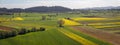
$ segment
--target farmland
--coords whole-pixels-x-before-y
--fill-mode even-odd
[[[77,18],[79,19],[75,18],[74,19],[75,21],[84,23],[93,28],[99,29],[103,29],[102,30],[107,32],[112,33],[119,35],[119,28],[120,24],[119,20],[120,20],[119,18],[111,18],[113,19],[107,18]],[[83,19],[84,19],[84,20],[83,21]]]
[[[119,20],[120,20],[118,17],[112,18],[113,19],[106,17],[88,17],[90,18],[86,17],[83,17],[84,14],[76,14],[78,15],[74,14],[64,13],[59,13],[57,16],[56,13],[21,13],[19,16],[18,13],[15,13],[15,14],[11,16],[9,15],[1,15],[0,18],[0,26],[3,27],[5,26],[7,28],[9,27],[9,29],[7,29],[0,28],[0,31],[7,31],[9,30],[9,32],[11,28],[16,28],[14,29],[20,30],[22,28],[26,28],[24,29],[31,30],[34,26],[36,29],[40,29],[38,28],[43,27],[47,29],[44,31],[40,31],[28,33],[21,35],[17,35],[17,36],[4,39],[0,39],[0,45],[111,45],[116,43],[111,43],[112,41],[111,42],[107,40],[102,40],[104,39],[98,38],[96,37],[85,33],[79,30],[85,30],[83,29],[76,29],[78,28],[85,27],[87,30],[87,27],[90,31],[94,31],[93,32],[97,30],[101,32],[102,31],[104,31],[111,34],[116,35],[117,35],[116,39],[119,39],[120,37],[118,37],[120,34],[120,24]],[[63,23],[64,27],[59,27],[57,22],[59,21],[57,20],[61,20],[60,19],[64,21],[65,22],[64,25]],[[44,20],[42,20],[42,16],[46,16],[46,19]],[[71,20],[67,19],[64,18],[69,18],[67,17],[71,18]],[[116,45],[120,43],[118,41]],[[52,16],[49,16],[50,15]]]

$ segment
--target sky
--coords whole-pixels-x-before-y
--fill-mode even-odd
[[[67,7],[73,9],[87,8],[97,7],[101,7],[114,6],[120,6],[120,0],[0,0],[0,8],[6,7],[7,8],[26,8],[38,6],[60,6]]]

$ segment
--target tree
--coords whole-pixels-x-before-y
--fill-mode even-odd
[[[5,31],[1,31],[0,34],[0,39],[2,39],[6,38],[5,35],[6,35]]]
[[[31,30],[32,32],[36,32],[37,30],[34,26]]]
[[[59,20],[58,23],[59,27],[63,27],[63,24],[66,23],[62,20]]]
[[[17,30],[13,30],[11,33],[11,37],[16,36],[18,35],[18,31]]]
[[[46,20],[46,16],[42,16],[42,20]]]
[[[27,33],[27,29],[25,28],[21,28],[21,31],[20,29],[19,34],[26,34]]]
[[[1,31],[0,34],[0,39],[3,39],[16,36],[18,33],[16,30],[11,30],[13,31]]]
[[[72,20],[72,19],[68,17],[65,19],[71,20]]]
[[[44,27],[40,27],[39,31],[45,31],[45,28]]]

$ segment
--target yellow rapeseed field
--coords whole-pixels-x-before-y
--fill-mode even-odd
[[[78,21],[81,20],[83,21],[84,20],[104,20],[108,18],[86,18],[80,17],[82,18],[74,18],[72,19]]]
[[[91,23],[88,25],[100,25],[111,24],[120,24],[120,22],[107,22],[105,23]]]
[[[84,45],[97,45],[97,44],[85,39],[85,38],[80,37],[80,36],[73,33],[65,30],[63,28],[62,30],[58,30],[70,38],[77,41],[78,42],[83,44]]]
[[[0,16],[0,21],[10,21],[10,18],[1,18]]]
[[[120,22],[109,22],[111,23],[107,23],[110,24],[120,24]]]
[[[16,18],[12,18],[12,20],[25,20],[23,18],[19,17],[14,17]]]
[[[92,23],[87,25],[90,25],[95,28],[104,28],[111,27],[119,26],[120,22],[109,22],[105,23]],[[113,25],[114,25],[115,26],[113,26]]]
[[[77,23],[77,22],[65,19],[61,19],[65,22],[64,25],[80,25],[80,23]]]

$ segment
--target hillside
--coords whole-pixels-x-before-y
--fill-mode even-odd
[[[45,6],[39,6],[35,7],[32,7],[24,9],[18,8],[9,9],[5,8],[0,8],[0,12],[64,12],[71,11],[71,9],[65,7],[57,6],[53,6],[49,7]]]

